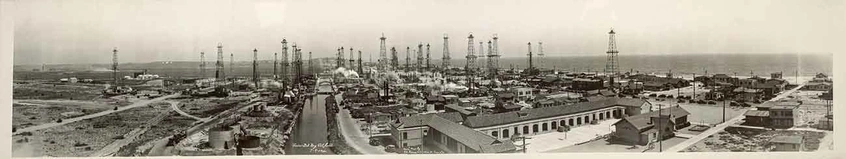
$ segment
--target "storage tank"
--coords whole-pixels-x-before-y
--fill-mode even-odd
[[[234,135],[231,127],[225,126],[219,126],[221,127],[217,127],[211,128],[208,132],[208,142],[210,146],[214,149],[234,148]]]
[[[256,136],[244,136],[239,139],[239,143],[242,148],[255,148],[260,146],[260,138]]]

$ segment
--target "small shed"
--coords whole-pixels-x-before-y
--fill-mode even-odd
[[[775,147],[771,150],[774,151],[802,151],[804,148],[804,141],[803,143],[804,137],[802,136],[777,136],[772,139],[771,139],[769,143]]]

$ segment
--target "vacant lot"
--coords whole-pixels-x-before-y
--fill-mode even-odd
[[[180,105],[180,109],[187,113],[197,117],[204,118],[212,116],[234,107],[241,101],[239,100],[232,100],[224,98],[188,98],[180,100],[180,103],[185,103]]]
[[[103,147],[121,137],[126,133],[146,123],[149,119],[154,117],[167,108],[140,107],[100,117],[85,120],[34,132],[34,135],[40,135],[43,140],[30,142],[42,142],[42,154],[50,156],[73,157],[83,156],[87,156]]]
[[[105,87],[101,85],[97,85],[76,83],[15,83],[13,86],[13,99],[56,99],[79,100],[90,100],[100,96],[102,91]]]
[[[65,118],[70,118],[104,111],[112,109],[116,106],[119,106],[129,104],[128,102],[115,102],[111,103],[107,102],[95,101],[67,100],[13,100],[13,124],[19,128],[22,128],[49,122],[54,122],[58,119]]]
[[[781,130],[775,131],[769,130],[731,127],[725,128],[725,130],[710,136],[688,148],[682,152],[761,152],[768,151],[771,149],[769,141],[776,136],[786,135],[787,136],[804,136],[805,149],[802,151],[815,151],[819,148],[820,140],[826,134],[821,132],[801,131],[795,131]]]
[[[723,104],[721,100],[715,104],[709,104],[683,103],[678,103],[684,109],[692,114],[688,117],[688,121],[696,123],[717,124],[722,122],[723,116]],[[749,109],[748,107],[728,106],[730,105],[726,104],[725,113],[725,120],[727,121],[739,115],[743,115],[743,111]],[[676,99],[666,99],[663,101],[659,101],[652,99],[647,100],[652,103],[654,107],[653,110],[657,110],[660,103],[664,109],[670,106],[674,106],[677,104]]]
[[[128,145],[120,149],[116,155],[117,156],[134,156],[137,152],[147,152],[150,147],[143,147],[144,145],[156,140],[162,138],[175,134],[175,132],[186,130],[191,127],[196,120],[191,118],[182,116],[175,112],[170,112],[170,114],[166,117],[158,124],[150,127],[147,132],[146,132],[140,136],[134,141]],[[140,153],[145,154],[147,153]]]

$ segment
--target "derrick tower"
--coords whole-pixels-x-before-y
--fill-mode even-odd
[[[491,70],[491,72],[495,79],[498,75],[499,67],[499,59],[501,55],[499,54],[498,41],[498,35],[494,33],[493,38],[492,48],[491,51],[492,51],[493,65],[492,63],[493,70]]]
[[[348,70],[352,70],[355,69],[355,63],[354,65],[355,61],[354,52],[352,47],[350,47],[349,58],[349,62],[347,68]]]
[[[224,69],[224,57],[223,50],[222,52],[223,47],[221,43],[218,43],[217,48],[217,60],[215,66],[216,66],[215,75],[216,80],[224,79],[225,78]]]
[[[274,79],[278,79],[278,73],[277,69],[278,61],[278,53],[274,53],[273,67],[273,71]]]
[[[206,73],[205,72],[206,67],[205,58],[204,52],[200,52],[200,73],[201,78],[205,78]]]
[[[360,49],[358,52],[358,72],[360,75],[363,74],[362,59],[362,53]]]
[[[257,50],[258,49],[254,48],[253,53],[253,63],[252,67],[253,73],[252,72],[253,80],[253,81],[257,89],[258,89],[260,85],[259,84],[258,64],[257,59]]]
[[[419,43],[418,45],[417,54],[416,66],[416,70],[422,72],[423,66],[423,62],[424,58],[422,50],[423,45],[421,44],[423,43]]]
[[[527,68],[529,71],[534,70],[535,66],[532,60],[534,60],[534,58],[532,52],[532,42],[529,42],[529,68]]]
[[[394,48],[396,47],[392,47],[391,50],[391,60],[390,64],[392,69],[397,69],[399,67],[399,63],[396,49]]]
[[[337,59],[337,64],[338,62],[337,66],[338,68],[343,67],[345,66],[344,57],[343,59],[344,52],[344,48],[342,47],[340,47],[338,52]]]
[[[468,78],[469,78],[468,83],[468,90],[469,92],[473,92],[473,84],[474,74],[473,74],[475,67],[476,56],[475,53],[473,37],[472,32],[468,37],[468,46],[466,58],[465,72]]]
[[[607,55],[605,70],[606,75],[612,76],[616,76],[619,72],[618,57],[618,52],[616,44],[615,35],[616,34],[612,28],[610,32],[608,33],[609,35],[609,40],[608,49],[606,53]]]
[[[388,70],[387,69],[387,65],[388,61],[386,49],[386,39],[387,39],[384,35],[384,33],[382,33],[382,35],[380,38],[380,52],[378,62],[378,66],[380,71]]]
[[[543,51],[543,47],[542,42],[538,42],[538,50],[539,62],[541,66],[539,67],[543,68],[544,67],[543,63],[544,65],[544,59],[545,55]]]
[[[427,70],[431,70],[430,67],[430,61],[431,55],[430,46],[427,42],[426,47],[426,56],[425,69]]]
[[[118,68],[118,62],[117,53],[118,51],[116,47],[114,49],[113,47],[112,70],[113,84],[116,86],[112,88],[117,88],[118,80],[118,74],[117,76]],[[47,71],[45,70],[41,69],[43,70],[41,71]],[[42,66],[43,68],[43,65]]]
[[[230,53],[230,62],[229,73],[234,75],[233,66],[234,68],[234,53]]]
[[[406,56],[406,65],[405,67],[406,71],[410,71],[410,47],[407,47]]]
[[[301,81],[303,77],[302,54],[301,50],[302,46],[297,47],[295,43],[293,47],[294,53],[294,66],[295,78],[291,81],[294,81],[295,85],[299,85],[302,81]]]
[[[289,63],[288,44],[287,40],[283,38],[282,42],[281,40],[282,46],[282,50],[281,73],[283,84],[289,84]]]
[[[495,57],[494,50],[492,45],[492,41],[488,41],[488,45],[487,62],[487,67],[488,77],[492,79],[494,79],[495,78],[495,74],[497,70],[495,67]]]
[[[312,63],[313,59],[312,58],[312,52],[309,52],[308,59],[309,57],[308,64],[309,72],[310,74],[314,74],[314,68],[313,70],[314,65]]]
[[[444,40],[442,63],[442,66],[441,66],[443,70],[448,70],[448,69],[450,65],[450,61],[451,59],[449,51],[448,35],[446,34],[445,33],[443,38]]]

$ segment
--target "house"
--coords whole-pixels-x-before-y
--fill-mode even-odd
[[[523,87],[517,87],[519,88],[514,88],[510,90],[510,91],[516,95],[516,100],[521,101],[525,101],[529,100],[534,99],[533,90],[534,90],[533,88]]]
[[[823,91],[825,91],[833,89],[832,83],[830,82],[824,82],[812,81],[810,82],[809,82],[804,86],[800,89],[804,90]]]
[[[770,108],[770,119],[772,123],[772,127],[777,128],[789,128],[794,126],[794,117],[795,119],[794,113],[795,109],[799,107],[798,103],[797,105],[778,105],[771,107]]]
[[[574,90],[581,91],[596,90],[605,88],[604,87],[604,81],[598,79],[578,78],[574,78],[573,81],[571,88]]]
[[[800,135],[796,136],[777,136],[770,140],[769,142],[774,148],[770,151],[800,151],[804,150],[804,137]]]
[[[467,117],[463,124],[468,127],[499,139],[506,139],[519,134],[526,136],[529,135],[541,134],[555,131],[560,126],[569,126],[574,127],[589,124],[593,121],[599,121],[639,114],[641,109],[650,107],[651,104],[642,99],[622,98],[608,98],[604,100],[578,103],[570,105],[536,108],[500,113],[479,115]],[[628,112],[636,109],[637,112]]]
[[[769,111],[761,110],[749,110],[744,113],[745,118],[744,121],[746,122],[742,123],[745,125],[756,126],[765,126],[769,125],[770,121],[769,118],[770,114]]]
[[[509,140],[500,140],[461,125],[462,119],[457,113],[439,113],[435,114],[424,114],[400,118],[391,124],[391,135],[397,143],[396,143],[401,153],[403,150],[411,147],[424,146],[435,149],[439,149],[449,153],[508,153],[516,150],[516,146]]]
[[[613,124],[615,126],[616,130],[613,135],[617,139],[639,145],[645,145],[651,142],[664,139],[675,136],[675,131],[681,129],[690,125],[690,124],[687,118],[690,113],[681,107],[672,107],[660,110],[633,116],[626,117],[619,121]]]

